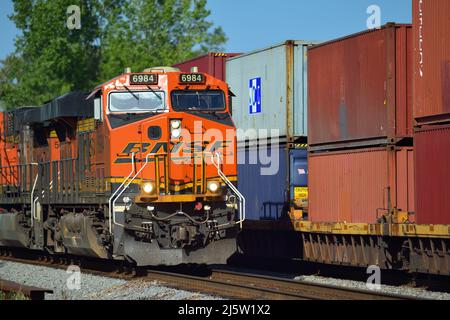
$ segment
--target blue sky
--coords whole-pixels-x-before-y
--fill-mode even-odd
[[[13,9],[11,0],[0,0],[0,59],[2,59],[8,54],[14,50],[14,38],[18,33],[16,29],[14,24],[9,20],[7,16],[11,14]]]
[[[368,6],[375,4],[381,8],[381,20],[383,24],[387,22],[396,22],[411,23],[411,0],[276,0],[208,0],[208,7],[212,12],[210,20],[223,28],[229,39],[226,48],[226,52],[245,52],[281,42],[288,39],[301,40],[327,40],[360,31],[365,29],[368,16],[366,12]],[[17,34],[14,24],[6,17],[12,12],[12,0],[0,0],[0,60],[14,50],[14,38]]]

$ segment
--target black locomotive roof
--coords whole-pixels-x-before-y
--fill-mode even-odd
[[[23,118],[25,113],[28,111],[35,109],[37,107],[22,107],[9,111],[9,113],[13,115],[12,116],[14,120],[14,125],[16,126],[23,122]]]
[[[19,121],[30,124],[37,123],[42,123],[53,119],[70,117],[85,118],[94,117],[94,99],[92,98],[85,100],[88,94],[81,92],[71,92],[52,100],[40,107],[32,108],[22,113],[18,114]]]

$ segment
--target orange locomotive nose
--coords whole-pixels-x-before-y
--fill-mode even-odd
[[[134,241],[147,242],[154,238],[160,248],[203,249],[206,240],[208,250],[216,245],[226,243],[234,237],[239,216],[235,207],[227,203],[229,196],[234,195],[237,168],[235,146],[236,135],[228,104],[228,86],[223,82],[204,74],[188,74],[157,68],[146,73],[124,75],[102,86],[102,97],[109,148],[111,177],[121,177],[112,184],[110,212],[111,230],[123,228],[133,236]],[[134,257],[134,243],[124,247],[124,253],[134,259],[141,259],[143,264],[152,263],[152,257]],[[125,194],[130,200],[123,211],[115,210]],[[208,260],[224,259],[211,252]],[[220,231],[213,240],[210,233]],[[208,206],[202,205],[207,200]],[[114,240],[121,241],[121,237]]]

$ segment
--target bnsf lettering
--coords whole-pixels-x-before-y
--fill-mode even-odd
[[[212,146],[210,150],[208,151],[212,153],[219,150],[219,149],[224,148],[224,149],[229,147],[231,143],[231,141],[216,141]]]
[[[160,143],[155,144],[155,145],[151,151],[151,153],[156,153],[160,152],[161,148],[164,153],[167,153],[167,143],[162,142]]]
[[[182,142],[178,142],[180,143],[173,144],[173,146],[171,150],[171,153],[175,153],[179,152],[179,150],[183,147],[184,143]]]
[[[139,153],[146,153],[151,144],[149,143],[129,143],[122,152],[124,154]]]
[[[171,144],[171,148],[170,153],[175,154],[182,151],[185,154],[190,154],[202,152],[214,152],[219,150],[223,148],[227,148],[231,145],[231,141],[216,141],[212,143],[206,142],[194,142],[188,143],[180,142],[175,144]],[[157,153],[161,152],[168,153],[168,144],[165,142],[161,142],[157,143],[151,148],[151,143],[146,143],[132,142],[127,145],[119,155],[115,161],[116,164],[120,164],[131,163],[131,159],[130,155],[134,152],[135,153]]]
[[[205,151],[207,147],[210,144],[207,142],[193,142],[189,143],[185,143],[184,146],[183,152],[186,153],[197,153]],[[173,153],[174,153],[173,149],[172,152]]]
[[[151,143],[144,143],[132,142],[127,145],[122,151],[122,155],[118,155],[118,157],[115,162],[117,164],[131,163],[131,159],[129,155],[134,152],[135,153],[157,153],[161,151],[162,150],[163,152],[167,152],[167,143],[162,142],[160,143],[155,144],[153,148],[149,152],[151,145]]]

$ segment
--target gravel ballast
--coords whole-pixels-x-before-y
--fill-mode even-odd
[[[54,294],[46,294],[46,300],[220,300],[221,298],[210,296],[204,294],[169,288],[155,281],[151,282],[138,279],[132,280],[125,280],[105,277],[83,273],[81,273],[80,290],[70,290],[67,285],[67,281],[72,284],[77,282],[70,281],[70,277],[74,274],[66,272],[66,270],[0,260],[0,278],[18,283],[24,285],[53,290]]]
[[[388,294],[393,294],[405,296],[411,296],[420,299],[443,300],[450,300],[450,293],[436,292],[430,291],[420,288],[416,288],[409,286],[397,286],[381,285],[380,288],[381,289],[376,291]],[[310,275],[303,275],[295,278],[295,280],[327,285],[342,287],[356,288],[363,290],[369,290],[365,282],[356,281],[352,280],[348,280],[325,277]]]

